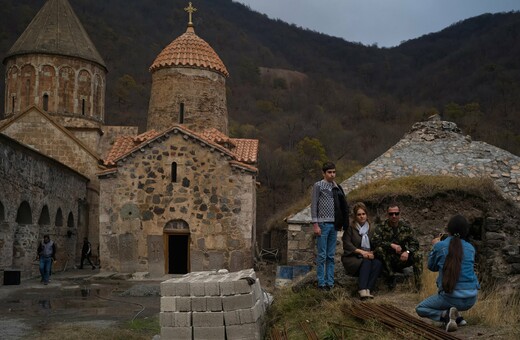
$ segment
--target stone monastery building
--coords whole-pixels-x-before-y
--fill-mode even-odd
[[[83,237],[88,237],[92,244],[94,259],[100,261],[102,271],[147,272],[153,275],[225,268],[234,271],[251,267],[255,241],[256,187],[258,140],[229,138],[225,81],[229,74],[223,62],[209,44],[196,35],[191,19],[194,8],[188,5],[189,21],[186,32],[166,46],[150,67],[152,84],[146,132],[138,134],[137,127],[104,125],[107,67],[67,0],[48,0],[3,59],[6,66],[4,119],[0,121],[0,270],[16,268],[27,278],[38,273],[34,261],[37,244],[48,233],[58,248],[56,271],[78,264]]]

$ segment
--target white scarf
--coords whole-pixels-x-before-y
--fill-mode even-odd
[[[369,228],[369,224],[370,223],[366,222],[361,226],[357,223],[356,224],[356,228],[358,232],[362,239],[361,240],[361,248],[364,250],[370,250],[370,243],[368,235]]]

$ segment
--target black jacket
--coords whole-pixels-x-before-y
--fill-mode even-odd
[[[336,230],[340,231],[344,228],[347,228],[348,224],[349,211],[345,193],[339,184],[332,189],[333,193],[334,205],[334,224]]]

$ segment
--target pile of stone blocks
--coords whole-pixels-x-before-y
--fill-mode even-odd
[[[263,292],[260,283],[253,269],[247,269],[237,272],[230,273],[226,270],[199,272],[190,273],[178,278],[173,278],[161,283],[161,310],[160,314],[161,340],[172,339],[181,340],[185,339],[240,340],[262,339],[264,331],[263,324],[265,309]]]

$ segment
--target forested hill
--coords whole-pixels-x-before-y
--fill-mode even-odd
[[[274,212],[305,193],[310,183],[321,176],[315,165],[327,157],[338,163],[340,176],[346,176],[347,171],[372,160],[401,138],[413,123],[436,112],[455,122],[474,138],[483,140],[520,155],[520,13],[486,14],[456,23],[441,31],[407,41],[394,48],[380,48],[346,41],[271,19],[231,0],[194,0],[193,5],[198,9],[194,16],[195,32],[215,49],[231,73],[227,83],[232,136],[258,138],[262,145],[260,160],[259,225]],[[108,0],[104,1],[69,0],[109,68],[107,91],[107,123],[145,126],[151,79],[148,68],[161,50],[186,30],[187,15],[182,9],[188,5],[186,0]],[[0,0],[0,53],[4,56],[43,4],[44,0]]]

